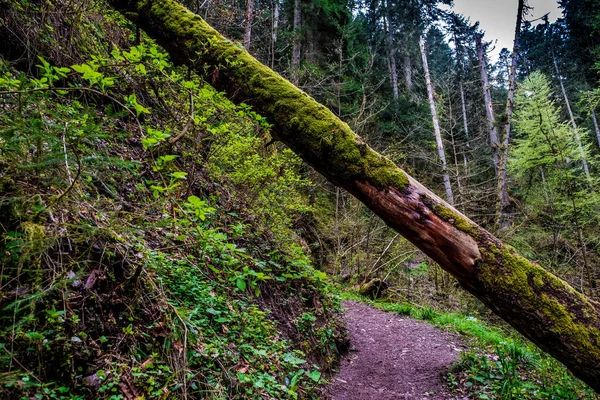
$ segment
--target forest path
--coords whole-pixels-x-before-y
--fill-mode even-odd
[[[464,399],[464,397],[451,393],[445,380],[448,369],[459,357],[460,350],[465,347],[459,337],[435,328],[428,324],[400,316],[394,313],[387,313],[361,303],[346,300],[343,305],[346,310],[346,320],[351,342],[349,353],[341,359],[340,373],[332,378],[332,384],[327,390],[332,400],[343,400],[440,399]]]

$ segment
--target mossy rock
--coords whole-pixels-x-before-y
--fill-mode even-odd
[[[360,295],[374,299],[381,298],[384,294],[388,286],[386,282],[378,278],[376,278],[360,286],[359,291]]]

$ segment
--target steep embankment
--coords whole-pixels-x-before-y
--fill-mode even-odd
[[[323,273],[314,270],[291,229],[294,218],[309,210],[304,191],[309,183],[298,174],[299,161],[288,151],[265,150],[264,142],[269,139],[269,125],[251,110],[231,104],[199,77],[173,65],[161,49],[143,36],[138,43],[129,23],[99,2],[81,2],[82,8],[72,8],[71,3],[7,1],[0,9],[0,204],[0,398],[105,399],[167,398],[319,398],[320,375],[337,360],[337,346],[345,341],[339,321],[338,302]]]

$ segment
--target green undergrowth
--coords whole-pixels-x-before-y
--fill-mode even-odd
[[[92,22],[99,30],[76,32],[80,35],[104,34],[123,39],[105,53],[90,53],[74,47],[79,64],[60,65],[45,57],[46,39],[31,37],[31,48],[39,51],[32,67],[25,72],[0,54],[0,313],[0,398],[5,399],[286,399],[319,398],[324,374],[332,368],[346,339],[340,320],[339,295],[321,271],[315,270],[293,229],[294,220],[311,211],[306,191],[310,184],[301,175],[299,158],[277,146],[267,147],[270,125],[248,107],[231,104],[200,77],[172,64],[161,48],[143,36],[139,44],[121,16],[101,10],[101,4],[81,15],[83,27]],[[27,26],[28,11],[60,12],[48,4],[9,2],[13,15]]]
[[[361,296],[354,292],[344,292],[342,296],[344,300],[360,301],[385,311],[427,322],[442,329],[462,335],[469,348],[461,353],[460,360],[453,365],[448,376],[449,387],[455,392],[478,399],[596,399],[600,398],[593,390],[576,378],[561,364],[515,333],[492,326],[477,318],[457,313],[449,313],[429,307],[421,307],[408,303],[399,303],[384,299],[380,300],[372,300]]]

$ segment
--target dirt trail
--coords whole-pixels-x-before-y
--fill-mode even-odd
[[[342,359],[339,374],[332,378],[332,384],[327,391],[332,400],[342,400],[441,399],[464,399],[464,397],[451,393],[444,379],[450,365],[457,360],[464,346],[458,337],[435,328],[428,324],[401,317],[393,313],[387,313],[357,302],[344,302],[347,324],[350,335],[351,345],[349,353]]]

